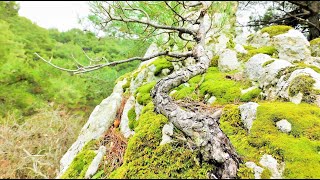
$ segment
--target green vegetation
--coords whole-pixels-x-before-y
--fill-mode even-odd
[[[56,29],[43,29],[28,19],[18,15],[19,7],[16,2],[2,1],[0,5],[0,83],[0,126],[14,131],[4,137],[12,136],[16,132],[26,132],[28,127],[31,135],[42,138],[27,138],[28,133],[20,134],[23,139],[17,138],[10,141],[18,144],[32,154],[41,153],[42,157],[36,158],[44,164],[38,164],[39,172],[44,173],[47,177],[52,178],[56,176],[56,171],[59,167],[59,160],[73,141],[95,106],[100,103],[102,99],[110,95],[113,89],[115,80],[120,76],[135,69],[140,62],[136,61],[112,67],[107,67],[100,70],[78,75],[72,75],[66,72],[56,69],[39,59],[34,53],[36,52],[46,59],[52,58],[53,63],[66,68],[77,68],[72,56],[83,65],[90,65],[85,53],[92,59],[105,57],[110,62],[137,56],[142,56],[150,44],[131,39],[107,37],[98,38],[90,31],[85,32],[78,29],[73,29],[66,32],[60,32]],[[1,178],[45,178],[33,171],[33,163],[31,158],[24,158],[25,154],[21,147],[19,153],[10,153],[14,151],[1,149],[4,153],[13,155],[0,158],[11,164],[6,167],[1,166]],[[45,123],[35,124],[30,132],[29,119],[42,119],[51,124],[44,128]],[[39,144],[37,141],[45,139],[43,135],[48,135],[52,138],[58,136],[65,137],[56,142],[57,138],[49,141],[52,145],[48,145],[46,140]],[[25,160],[22,164],[16,156]],[[43,116],[44,108],[49,115]],[[60,122],[61,126],[56,125],[56,121]],[[53,117],[60,117],[55,119],[50,118],[50,114]]]
[[[320,135],[319,131],[320,127],[320,112],[319,107],[303,103],[298,105],[288,102],[267,102],[263,103],[259,103],[256,120],[254,122],[249,135],[243,127],[240,117],[240,112],[236,105],[232,105],[226,106],[220,120],[220,126],[223,131],[228,136],[239,155],[243,158],[244,162],[252,161],[259,165],[260,158],[266,153],[271,155],[276,158],[278,162],[285,161],[285,165],[284,178],[316,178],[320,176],[318,169],[320,168],[319,160],[320,161],[319,153],[320,141]],[[292,126],[292,130],[289,134],[283,133],[277,129],[275,123],[283,118],[290,122]],[[270,177],[270,172],[265,172],[261,175],[264,177]],[[246,177],[243,173],[240,173],[241,176]]]
[[[96,155],[95,151],[94,153],[96,143],[100,141],[96,140],[90,140],[77,155],[72,162],[66,171],[61,177],[61,179],[83,179],[88,168],[92,161]]]
[[[120,167],[111,173],[109,178],[127,178],[125,179],[139,178],[207,178],[207,172],[213,169],[212,165],[206,163],[198,164],[196,161],[197,152],[192,151],[177,143],[171,143],[159,146],[162,136],[162,128],[169,120],[162,115],[154,113],[154,105],[150,102],[142,111],[143,112],[138,120],[138,124],[135,129],[135,134],[129,139],[124,158],[124,164]]]
[[[115,61],[130,57],[143,55],[148,45],[139,41],[124,39],[119,39],[108,37],[98,39],[91,31],[84,32],[78,29],[73,29],[66,32],[60,32],[55,29],[48,30],[40,27],[23,17],[18,16],[18,7],[15,2],[0,2],[0,14],[1,18],[0,23],[1,30],[0,35],[0,41],[4,46],[0,46],[0,92],[0,116],[5,116],[9,111],[14,113],[17,117],[22,118],[36,113],[40,107],[46,106],[48,102],[53,102],[56,106],[61,105],[71,110],[80,110],[81,113],[85,112],[89,113],[102,99],[111,94],[114,85],[114,81],[120,76],[135,69],[139,62],[137,61],[126,64],[118,65],[111,68],[107,67],[100,70],[75,76],[54,68],[44,62],[33,54],[36,52],[48,60],[53,55],[53,63],[63,67],[72,68],[76,68],[75,63],[72,59],[72,55],[83,65],[90,64],[84,53],[85,52],[90,58],[99,57],[104,57],[110,61]],[[127,83],[124,88],[128,87]]]
[[[287,32],[291,29],[293,29],[292,27],[284,25],[275,25],[273,26],[266,27],[262,29],[261,28],[261,33],[265,33],[265,32],[269,34],[271,38],[272,37],[280,34],[283,34]]]

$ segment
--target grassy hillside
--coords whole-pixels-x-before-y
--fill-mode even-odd
[[[39,59],[34,53],[36,52],[45,58],[53,57],[53,62],[64,67],[76,68],[72,56],[84,65],[89,64],[84,52],[90,57],[104,57],[110,61],[115,61],[134,56],[142,56],[149,44],[133,40],[108,38],[98,38],[91,32],[84,32],[78,29],[73,29],[66,32],[60,32],[55,29],[47,30],[33,23],[29,19],[18,16],[18,5],[14,2],[0,2],[0,97],[0,153],[0,164],[6,164],[0,171],[0,178],[29,178],[54,177],[59,165],[59,160],[63,154],[74,140],[93,108],[111,93],[116,79],[120,76],[136,68],[139,62],[133,62],[80,75],[72,75],[54,68]],[[34,170],[34,162],[38,168]],[[12,146],[12,144],[19,144],[19,146]],[[66,137],[62,140],[58,137]],[[41,155],[35,158],[35,154]]]

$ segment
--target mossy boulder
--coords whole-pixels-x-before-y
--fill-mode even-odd
[[[287,33],[290,29],[294,29],[290,26],[282,25],[275,25],[267,27],[266,27],[262,29],[261,28],[261,33],[268,33],[270,36],[271,37],[282,34]]]
[[[136,99],[139,104],[144,105],[149,104],[147,103],[151,101],[151,99],[150,92],[153,87],[155,86],[156,82],[157,81],[154,81],[147,83],[143,85],[138,88],[137,89],[135,93],[135,95]]]
[[[199,164],[196,157],[198,153],[190,150],[178,143],[169,143],[164,145],[160,145],[162,134],[162,128],[168,121],[168,119],[162,115],[154,112],[154,106],[151,101],[143,110],[136,127],[134,136],[129,139],[127,148],[124,157],[124,164],[120,167],[111,173],[109,178],[150,178],[208,178],[207,174],[215,167],[204,162]]]
[[[265,102],[263,103],[259,103],[259,107],[257,109],[257,116],[251,129],[250,134],[245,130],[241,121],[241,116],[237,106],[234,105],[225,107],[224,112],[220,118],[221,128],[228,137],[239,155],[243,158],[244,162],[251,161],[264,168],[259,162],[261,157],[265,154],[270,154],[279,162],[285,162],[285,168],[282,177],[285,178],[315,178],[320,177],[320,162],[319,164],[320,158],[320,136],[319,132],[320,124],[320,112],[318,107],[304,103],[297,105],[290,102]],[[282,119],[285,119],[292,124],[292,131],[287,134],[278,130],[276,123]],[[262,174],[262,177],[270,177],[270,172],[266,172]],[[250,177],[250,175],[244,175],[243,170],[239,172],[241,176]]]
[[[60,178],[63,179],[83,179],[88,168],[92,161],[96,155],[95,151],[93,151],[97,148],[95,147],[98,141],[99,140],[90,140],[77,155],[72,162],[66,171]]]
[[[173,64],[171,63],[173,62],[168,61],[166,57],[159,57],[151,64],[155,65],[156,69],[155,68],[154,74],[155,76],[159,76],[161,73],[163,69],[169,69],[170,71],[171,72],[174,68]]]

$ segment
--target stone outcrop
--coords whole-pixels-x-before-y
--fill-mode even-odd
[[[250,130],[253,124],[253,122],[256,118],[257,107],[259,106],[258,104],[253,102],[250,102],[239,106],[240,111],[241,115],[241,119],[246,129],[250,132]]]
[[[125,136],[124,137],[128,138],[129,136],[134,134],[134,130],[133,132],[129,127],[128,123],[129,123],[128,115],[128,111],[133,107],[134,107],[135,103],[135,98],[132,96],[130,96],[126,102],[126,104],[125,104],[121,118],[120,125],[120,129],[121,133]]]
[[[290,62],[299,61],[305,60],[311,56],[311,53],[309,49],[310,44],[306,38],[300,31],[293,29],[291,29],[286,33],[278,35],[273,38],[273,43],[272,43],[276,48],[279,53],[279,58]]]
[[[276,159],[272,157],[272,156],[268,154],[264,154],[261,158],[259,163],[266,168],[269,169],[272,175],[271,174],[271,179],[282,179],[282,174],[284,170],[285,166],[285,164],[283,162],[279,164]]]
[[[63,156],[60,161],[60,173],[58,174],[58,178],[65,172],[75,157],[81,150],[88,141],[95,139],[97,139],[102,136],[105,131],[112,125],[114,120],[116,116],[117,111],[121,104],[123,91],[122,86],[126,84],[126,80],[118,82],[115,86],[112,93],[109,97],[105,99],[97,106],[95,108],[91,114],[87,123],[83,126],[77,139]]]
[[[219,57],[218,64],[219,70],[223,72],[226,72],[238,69],[240,67],[240,63],[238,61],[236,52],[232,50],[228,49],[227,49],[221,53]]]
[[[291,124],[285,119],[283,119],[277,122],[276,123],[277,128],[281,131],[285,133],[289,133],[291,130]]]

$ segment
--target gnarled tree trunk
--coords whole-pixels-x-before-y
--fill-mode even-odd
[[[205,3],[202,3],[203,6],[199,20],[200,24],[197,33],[197,44],[193,51],[193,56],[196,60],[198,62],[194,65],[189,66],[173,73],[159,81],[152,90],[151,94],[156,108],[156,111],[164,115],[178,128],[193,140],[194,140],[198,147],[199,147],[204,160],[209,161],[213,161],[218,168],[217,172],[214,173],[215,178],[236,178],[236,175],[240,159],[236,153],[229,140],[219,127],[219,119],[220,115],[205,115],[198,113],[187,111],[178,106],[168,94],[169,90],[187,81],[191,78],[199,74],[205,73],[210,64],[210,60],[206,53],[205,46],[206,29],[205,28],[204,16],[206,13],[207,7]]]

